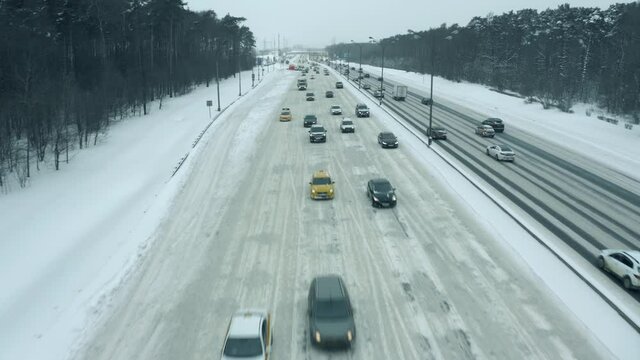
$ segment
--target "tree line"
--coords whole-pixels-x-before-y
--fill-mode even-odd
[[[530,9],[483,17],[475,17],[464,27],[457,24],[420,31],[412,31],[387,38],[375,43],[343,43],[330,46],[326,49],[332,57],[348,58],[350,62],[359,62],[361,50],[363,63],[380,66],[383,50],[385,67],[435,74],[450,80],[485,84],[500,90],[511,90],[528,97],[532,101],[540,101],[545,107],[554,106],[568,112],[576,102],[594,103],[612,113],[628,115],[636,124],[640,123],[640,2],[625,4],[615,4],[606,9],[562,6],[540,12]]]
[[[219,18],[214,11],[194,12],[186,9],[182,0],[0,0],[0,188],[4,187],[9,174],[14,173],[23,187],[34,166],[37,170],[46,159],[52,159],[57,171],[61,161],[68,161],[69,150],[95,144],[99,135],[104,133],[111,121],[136,113],[147,114],[149,102],[186,93],[198,85],[233,75],[242,69],[250,69],[255,63],[255,39],[250,29],[242,24],[246,19],[229,15]]]

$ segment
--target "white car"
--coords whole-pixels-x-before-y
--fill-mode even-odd
[[[486,147],[486,154],[494,158],[499,161],[515,161],[515,153],[510,147],[506,145],[501,145],[493,144]]]
[[[598,259],[598,264],[600,268],[611,273],[622,280],[625,289],[640,288],[640,251],[630,250],[625,250],[603,249]]]
[[[355,131],[355,126],[353,122],[350,118],[343,118],[340,125],[340,129],[342,133],[346,133],[349,132],[354,133]]]
[[[332,105],[330,111],[332,115],[340,115],[342,114],[342,110],[340,106],[338,105]]]
[[[272,335],[271,318],[268,312],[261,310],[240,310],[232,316],[227,332],[221,358],[223,360],[237,359],[241,358],[245,360],[268,360],[270,355],[272,340]]]

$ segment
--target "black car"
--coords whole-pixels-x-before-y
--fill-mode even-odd
[[[369,78],[370,76],[370,74],[366,73],[364,75],[365,78]]]
[[[432,103],[432,102],[431,98],[428,98],[424,97],[421,99],[421,103],[427,105],[431,105]]]
[[[397,148],[398,146],[398,141],[396,136],[391,132],[380,132],[378,136],[378,143],[384,148]]]
[[[334,95],[333,91],[326,91],[325,95],[327,99],[328,98],[333,98],[334,96]]]
[[[315,115],[311,114],[307,115],[304,116],[303,123],[304,127],[310,127],[315,124],[317,123],[317,118]]]
[[[393,188],[388,180],[383,178],[378,178],[370,180],[367,185],[367,195],[371,201],[373,207],[395,207],[397,203],[397,199],[395,193],[395,188]]]
[[[356,106],[355,111],[356,117],[369,117],[370,115],[370,111],[366,104],[360,103],[359,102]]]
[[[336,82],[335,86],[337,86],[335,87],[339,89],[343,88],[343,83],[341,82]]]
[[[347,290],[341,277],[337,275],[326,275],[314,278],[311,283],[308,296],[308,312],[310,340],[313,345],[331,348],[350,348],[355,340],[356,331],[352,308]]]
[[[382,90],[376,90],[375,89],[373,97],[374,96],[376,98],[384,98],[384,94]]]
[[[436,140],[440,139],[445,140],[447,139],[447,130],[441,127],[433,127],[431,128],[427,128],[426,132],[427,136],[432,137],[430,138]]]
[[[327,132],[325,128],[321,125],[313,124],[315,125],[312,125],[309,131],[309,138],[311,143],[320,142],[326,142],[326,134]]]
[[[310,92],[306,93],[306,100],[309,101],[314,101],[315,97],[314,93]]]
[[[481,122],[484,125],[489,125],[493,128],[495,132],[504,132],[504,124],[502,120],[498,118],[489,118]]]

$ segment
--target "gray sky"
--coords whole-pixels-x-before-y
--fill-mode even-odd
[[[566,2],[573,6],[608,8],[611,4],[622,2],[626,3],[634,1],[594,0],[439,0],[394,0],[382,2],[378,0],[318,0],[314,1],[288,0],[185,0],[189,9],[194,11],[213,10],[221,17],[227,14],[248,18],[245,23],[255,35],[258,49],[266,48],[271,48],[280,33],[280,46],[302,45],[306,47],[322,47],[334,43],[354,41],[367,41],[369,36],[376,38],[382,38],[405,32],[409,29],[417,31],[439,26],[443,23],[465,25],[475,16],[484,16],[490,13],[498,15],[508,11],[529,8],[541,9],[554,8]]]

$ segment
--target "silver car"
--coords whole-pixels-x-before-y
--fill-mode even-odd
[[[499,161],[514,161],[516,155],[514,151],[510,147],[506,145],[501,145],[493,144],[486,147],[486,154],[494,158]]]

